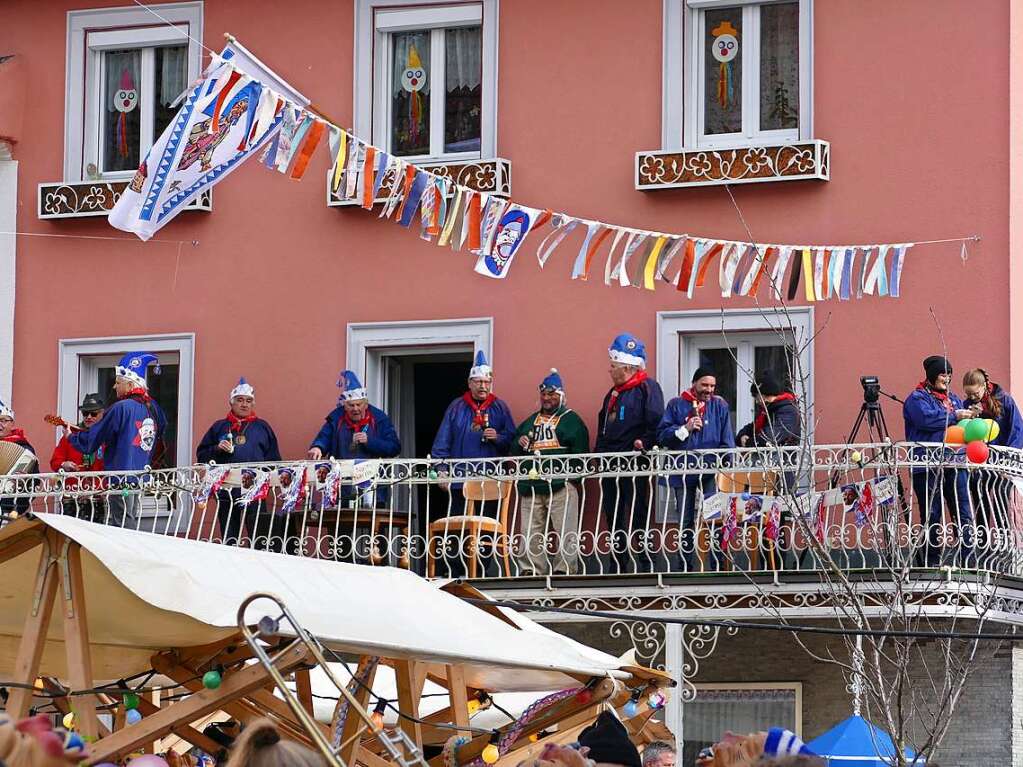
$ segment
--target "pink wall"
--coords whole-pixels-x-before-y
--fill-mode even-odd
[[[533,405],[537,381],[552,364],[562,371],[574,406],[592,418],[608,385],[605,348],[613,335],[627,328],[647,340],[653,354],[656,311],[720,306],[711,289],[689,302],[665,287],[653,293],[569,280],[575,235],[540,272],[528,244],[505,283],[493,283],[471,273],[472,255],[437,248],[362,211],[328,209],[324,203],[325,152],[320,154],[300,184],[250,164],[215,189],[213,214],[184,214],[157,237],[200,242],[196,248],[171,244],[20,238],[18,253],[14,403],[31,438],[46,445],[51,437],[39,418],[55,406],[58,338],[193,331],[197,336],[195,438],[225,410],[225,395],[241,372],[258,387],[258,411],[276,424],[285,454],[298,457],[334,400],[336,371],[344,364],[346,322],[494,316],[497,390],[522,418]],[[760,184],[733,188],[754,236],[762,242],[884,242],[981,234],[965,269],[954,246],[920,247],[907,258],[903,298],[817,305],[816,399],[822,439],[838,439],[847,431],[860,401],[859,373],[878,372],[887,388],[904,393],[921,378],[920,359],[942,348],[928,308],[935,308],[956,369],[981,364],[1004,382],[1009,372],[1008,219],[1008,2],[964,3],[957,0],[819,0],[815,4],[815,135],[832,143],[832,181]],[[662,2],[504,1],[500,26],[498,153],[513,163],[513,197],[525,202],[643,228],[741,238],[746,236],[722,187],[642,193],[633,190],[633,152],[660,144]],[[218,2],[206,3],[206,44],[217,49],[229,30],[342,123],[352,121],[352,11],[351,2]],[[21,144],[19,231],[116,236],[103,220],[42,222],[35,218],[36,185],[61,178],[66,9],[109,4],[6,0],[0,49],[16,52],[31,84]],[[889,407],[889,421],[901,435],[901,418]],[[730,299],[726,307],[749,306],[751,301]]]

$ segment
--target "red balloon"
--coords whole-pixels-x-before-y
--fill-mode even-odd
[[[984,463],[988,459],[990,452],[988,445],[984,442],[980,440],[976,440],[967,444],[966,449],[966,455],[969,461],[976,464]]]

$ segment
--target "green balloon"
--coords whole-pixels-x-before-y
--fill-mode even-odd
[[[215,670],[210,670],[203,675],[202,682],[203,686],[207,689],[213,690],[220,687],[222,680],[221,674]]]
[[[959,421],[957,425],[965,430],[969,424],[975,420],[971,418],[966,418]]]
[[[136,693],[129,692],[124,694],[122,699],[124,706],[127,710],[133,710],[138,708],[140,702],[139,697]]]
[[[983,419],[970,419],[964,428],[965,440],[967,443],[980,440],[980,441],[986,441],[989,431],[989,425],[984,422]]]

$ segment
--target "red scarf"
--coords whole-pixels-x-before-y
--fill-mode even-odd
[[[606,412],[611,413],[614,408],[619,395],[624,392],[638,387],[646,381],[648,377],[643,369],[639,370],[623,384],[614,386],[611,392]]]
[[[152,400],[147,389],[143,387],[135,387],[128,391],[126,395],[121,399],[133,398],[145,404]]]
[[[918,384],[917,389],[924,391],[934,397],[944,408],[949,413],[953,412],[954,407],[948,396],[947,392],[938,391],[932,388],[930,382],[923,381]]]
[[[694,389],[690,389],[682,392],[681,397],[684,400],[692,404],[695,415],[702,419],[705,413],[707,403],[698,399]]]
[[[766,406],[757,415],[754,422],[754,433],[760,432],[766,427],[768,416]],[[795,394],[788,392],[784,392],[774,398],[773,402],[786,401],[796,401]]]
[[[367,407],[366,415],[358,421],[353,421],[345,411],[343,417],[343,423],[354,433],[362,431],[365,427],[373,425],[375,422],[371,411]]]
[[[473,398],[470,392],[463,393],[463,400],[469,407],[473,413],[472,425],[483,429],[488,428],[489,418],[487,412],[489,408],[497,399],[495,395],[491,393],[480,404]]]
[[[13,428],[7,436],[0,438],[3,441],[19,444],[27,442],[24,432],[21,428]]]
[[[257,417],[253,411],[248,417],[240,418],[231,411],[229,411],[225,419],[230,423],[230,432],[242,433],[243,429],[243,425],[256,421]]]

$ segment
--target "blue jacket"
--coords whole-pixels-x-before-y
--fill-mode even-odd
[[[598,429],[594,452],[625,452],[634,450],[634,440],[641,439],[645,450],[657,445],[658,426],[664,413],[664,400],[661,388],[654,379],[648,378],[640,385],[622,392],[617,399],[613,413],[608,413],[608,407],[613,389],[606,394],[598,415]]]
[[[371,423],[361,429],[367,434],[368,442],[364,445],[352,446],[353,429],[344,421],[344,406],[339,406],[329,413],[323,425],[310,447],[318,447],[324,455],[338,459],[377,458],[394,458],[401,452],[401,443],[392,422],[385,412],[373,406],[369,406],[369,412],[372,417]]]
[[[445,413],[431,449],[432,458],[493,458],[507,455],[514,437],[516,426],[508,406],[502,399],[496,399],[488,409],[489,425],[498,433],[495,441],[481,441],[481,430],[472,430],[473,410],[459,397],[450,404]]]
[[[200,463],[214,462],[220,464],[236,463],[277,462],[282,461],[276,436],[270,425],[264,420],[258,418],[244,426],[245,444],[239,444],[235,435],[234,451],[230,453],[219,450],[217,446],[230,432],[231,422],[226,418],[215,421],[204,435],[196,451],[197,458]]]
[[[964,408],[962,402],[958,396],[949,391],[948,396],[954,412],[949,412],[935,397],[925,390],[917,388],[905,400],[903,410],[905,426],[905,436],[907,441],[943,444],[947,427],[957,423],[954,411]]]
[[[694,404],[681,397],[676,397],[669,401],[658,428],[658,444],[670,450],[692,451],[696,450],[733,449],[735,444],[728,402],[715,394],[708,402],[704,413],[702,429],[691,432],[684,440],[680,440],[675,432],[694,414]],[[674,487],[683,485],[686,478],[682,475],[671,474],[669,478],[669,485]],[[676,465],[693,464],[689,461],[678,461]]]
[[[86,430],[72,434],[69,438],[70,445],[84,453],[92,453],[104,446],[104,468],[109,471],[140,470],[152,464],[153,458],[162,441],[167,422],[166,417],[157,403],[152,400],[145,404],[132,396],[116,401],[98,422]]]
[[[996,420],[999,426],[999,436],[990,444],[1016,448],[1023,448],[1023,419],[1016,404],[1010,394],[995,383],[992,395],[998,400],[1002,408],[1001,416]],[[967,407],[978,403],[970,399],[966,399],[963,404]]]

